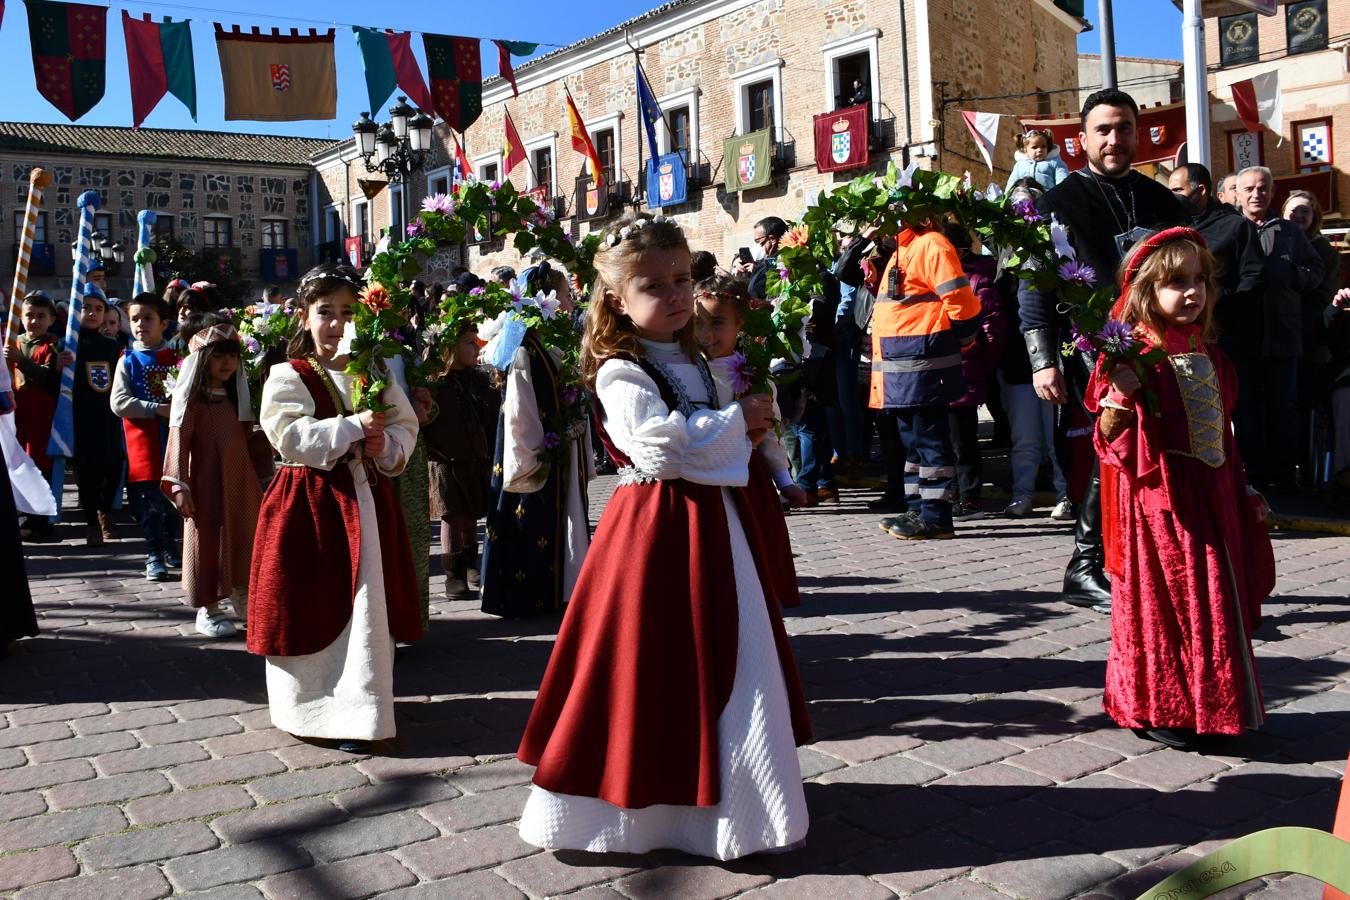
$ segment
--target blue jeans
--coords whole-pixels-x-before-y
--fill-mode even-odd
[[[797,476],[797,484],[805,490],[835,487],[831,463],[832,450],[825,406],[814,400],[808,400],[800,420],[793,428],[797,438],[801,459],[801,467]]]
[[[911,511],[917,510],[925,523],[949,530],[952,526],[952,497],[955,472],[954,455],[949,428],[947,406],[895,409],[901,437],[907,451],[905,472],[906,496]]]
[[[174,520],[176,514],[168,500],[163,494],[157,481],[129,482],[128,488],[139,512],[139,517],[148,556],[161,555],[174,549]]]
[[[861,459],[865,451],[863,444],[863,414],[858,377],[857,328],[851,318],[836,320],[834,327],[834,341],[832,348],[836,377],[836,403],[827,410],[829,430],[833,447],[842,459]]]

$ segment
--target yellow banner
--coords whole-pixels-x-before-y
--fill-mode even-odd
[[[272,34],[261,34],[257,28],[243,33],[237,25],[229,32],[216,23],[216,37],[224,89],[226,120],[283,121],[335,119],[337,93],[333,29],[321,34],[312,28],[307,36],[293,29],[288,36],[273,28]]]

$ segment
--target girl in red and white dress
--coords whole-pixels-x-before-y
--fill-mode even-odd
[[[290,361],[271,368],[259,408],[262,427],[282,462],[264,497],[258,523],[249,591],[248,650],[266,657],[266,682],[273,725],[294,735],[338,741],[339,750],[367,752],[370,742],[394,737],[393,643],[420,639],[423,632],[418,593],[405,524],[390,477],[401,472],[414,447],[418,430],[416,416],[405,394],[391,381],[381,396],[390,410],[352,412],[352,378],[346,374],[342,340],[361,286],[354,269],[325,263],[308,272],[300,282],[301,327],[290,346]]]
[[[808,818],[795,746],[809,739],[810,729],[796,667],[781,619],[780,602],[745,492],[752,449],[773,427],[770,397],[722,398],[694,345],[690,252],[681,230],[671,221],[630,212],[609,228],[601,244],[582,354],[583,375],[595,389],[601,435],[621,468],[619,486],[604,511],[566,614],[518,754],[537,770],[520,826],[522,838],[540,847],[607,852],[644,852],[663,847],[726,860],[757,852],[786,849],[805,839]]]

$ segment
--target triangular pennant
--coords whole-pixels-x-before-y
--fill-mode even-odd
[[[993,113],[983,113],[962,110],[961,114],[978,148],[991,172],[993,171],[992,155],[994,147],[997,141],[998,131],[1001,115]]]
[[[499,71],[502,77],[511,85],[514,97],[519,95],[511,59],[512,55],[521,56],[528,55],[535,52],[538,48],[538,44],[520,41],[493,40],[498,50]]]
[[[127,53],[133,112],[133,127],[138,129],[167,92],[171,92],[185,104],[195,122],[196,116],[195,70],[192,49],[190,27],[188,21],[155,23],[147,13],[140,19],[134,19],[123,9],[122,20]]]

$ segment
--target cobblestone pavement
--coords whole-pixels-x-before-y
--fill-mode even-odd
[[[508,623],[483,616],[470,603],[437,603],[430,638],[398,654],[399,740],[393,755],[356,758],[297,740],[269,726],[260,660],[245,653],[241,639],[213,643],[197,636],[176,585],[144,582],[131,526],[116,545],[97,551],[72,544],[31,546],[29,565],[44,631],[0,664],[0,886],[26,900],[81,897],[132,900],[181,894],[205,898],[451,897],[877,897],[1131,897],[1225,839],[1283,823],[1329,829],[1350,739],[1350,538],[1278,536],[1280,583],[1258,637],[1269,724],[1220,755],[1199,756],[1158,748],[1112,726],[1099,707],[1109,629],[1105,618],[1058,603],[1055,591],[1068,550],[1069,527],[1045,519],[967,522],[956,542],[899,543],[880,532],[860,493],[846,493],[843,506],[794,514],[790,521],[806,603],[788,621],[810,701],[818,741],[800,751],[812,821],[807,847],[797,852],[721,864],[670,853],[623,857],[538,852],[514,831],[531,771],[511,758],[547,659],[557,618]],[[1246,893],[1313,898],[1321,891],[1306,879],[1293,877],[1246,886]]]

